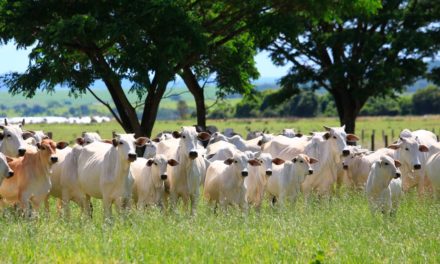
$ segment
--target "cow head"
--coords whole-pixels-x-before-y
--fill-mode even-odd
[[[152,158],[156,155],[157,151],[157,145],[158,143],[154,141],[150,140],[148,140],[145,145],[145,148],[143,156],[144,158],[148,159]]]
[[[247,165],[249,164],[252,166],[261,166],[260,162],[255,159],[249,159],[245,154],[240,152],[236,152],[233,156],[233,157],[227,159],[223,162],[227,165],[232,166],[234,173],[232,174],[237,175],[239,175],[244,178],[248,176],[248,170]]]
[[[373,165],[373,169],[375,170],[376,176],[387,180],[388,184],[393,178],[396,179],[402,176],[399,168],[401,164],[399,160],[395,160],[392,158],[386,155],[382,155],[379,160],[376,161]]]
[[[53,140],[49,139],[44,139],[40,142],[42,143],[37,143],[37,147],[39,155],[42,157],[42,160],[47,161],[49,165],[50,164],[56,163],[58,160],[58,158],[56,154],[56,150],[59,149],[63,149],[68,146],[68,142],[61,142],[55,143]]]
[[[136,146],[140,147],[144,146],[149,139],[145,137],[134,138],[134,134],[116,134],[115,138],[112,141],[113,146],[116,148],[121,159],[122,160],[127,160],[128,162],[132,162],[136,160],[137,157],[135,149]]]
[[[14,175],[14,171],[12,170],[8,164],[8,159],[4,154],[0,152],[0,186],[3,180],[3,179],[12,177]],[[9,160],[11,160],[10,158]]]
[[[422,169],[422,160],[423,152],[428,152],[429,150],[427,146],[420,144],[417,137],[400,137],[398,142],[389,146],[388,148],[395,149],[397,152],[397,157],[404,163],[408,165],[411,169],[418,170]]]
[[[299,172],[300,175],[309,175],[313,174],[313,170],[311,166],[311,164],[317,163],[319,161],[318,160],[312,157],[310,157],[304,154],[299,154],[299,155],[295,157],[292,161],[295,167],[297,172]]]
[[[24,119],[21,124],[17,125],[9,125],[5,118],[5,125],[0,125],[0,127],[3,131],[0,136],[3,140],[0,149],[1,152],[8,156],[15,157],[20,156],[24,156],[26,149],[27,145],[24,140],[34,135],[30,132],[25,132],[21,129],[24,124]]]
[[[356,135],[352,134],[347,134],[345,131],[345,125],[341,127],[330,127],[324,126],[325,130],[327,131],[324,137],[328,140],[334,141],[335,144],[338,152],[342,154],[343,156],[347,156],[350,154],[350,150],[347,146],[347,141],[354,142],[360,139]]]
[[[267,176],[271,176],[272,174],[272,164],[280,165],[284,163],[284,160],[279,158],[272,158],[272,155],[268,153],[261,153],[258,157],[254,158],[260,163],[261,168],[265,171],[265,175]]]
[[[179,164],[176,160],[172,159],[167,159],[165,155],[157,155],[153,158],[148,159],[146,166],[151,167],[152,172],[153,171],[152,175],[160,177],[160,180],[167,180],[167,165],[172,166],[176,166]]]
[[[348,170],[349,168],[355,164],[356,160],[357,160],[361,158],[367,153],[370,152],[366,149],[363,149],[357,146],[348,146],[349,150],[350,148],[350,153],[349,155],[344,157],[342,162],[343,168],[344,170]]]
[[[182,127],[182,131],[181,132],[175,131],[173,133],[173,137],[178,138],[180,138],[180,144],[179,146],[181,151],[191,159],[193,160],[197,158],[199,154],[198,153],[199,146],[198,143],[199,140],[204,141],[206,141],[210,139],[210,134],[205,132],[197,132],[195,128],[193,127],[185,126],[187,127]]]

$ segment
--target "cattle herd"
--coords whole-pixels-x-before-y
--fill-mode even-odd
[[[330,197],[343,185],[356,191],[364,191],[372,212],[395,213],[403,193],[416,186],[420,195],[430,192],[435,198],[440,190],[440,144],[433,133],[425,130],[410,131],[406,129],[401,132],[398,140],[388,147],[373,152],[354,145],[358,139],[355,135],[346,133],[343,127],[324,127],[324,131],[303,135],[295,133],[292,129],[284,129],[280,135],[252,132],[246,140],[238,135],[229,137],[219,133],[198,132],[195,127],[187,126],[171,133],[160,133],[157,138],[151,139],[144,137],[135,138],[133,134],[116,134],[112,140],[104,140],[96,133],[87,132],[70,148],[66,142],[54,142],[41,131],[25,131],[24,121],[19,124],[5,124],[0,127],[0,200],[2,208],[13,204],[24,217],[30,217],[38,210],[42,202],[49,208],[48,200],[51,195],[57,199],[59,212],[63,213],[66,217],[70,217],[69,202],[74,201],[85,214],[92,217],[91,198],[102,199],[105,218],[111,218],[113,203],[119,211],[133,207],[144,209],[148,206],[157,206],[166,210],[173,210],[180,199],[191,214],[195,214],[201,196],[216,210],[218,206],[224,210],[230,205],[235,205],[245,210],[250,206],[259,210],[264,199],[268,199],[273,206],[281,206],[286,203],[294,203],[300,195],[304,195],[306,202],[312,194],[321,197]],[[136,146],[145,149],[143,157],[137,157]]]

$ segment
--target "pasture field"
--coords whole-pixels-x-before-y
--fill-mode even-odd
[[[436,115],[430,116],[383,117],[362,117],[358,118],[356,129],[356,134],[361,138],[361,131],[364,130],[364,141],[358,143],[365,147],[370,148],[370,142],[372,130],[376,130],[376,149],[383,146],[382,133],[382,129],[389,137],[389,143],[397,139],[400,131],[405,128],[413,130],[420,129],[435,130],[435,134],[440,134],[440,116]],[[312,131],[323,131],[323,125],[332,126],[339,126],[339,121],[337,118],[325,117],[320,118],[262,119],[239,119],[217,120],[208,120],[208,125],[216,125],[221,132],[225,128],[233,128],[235,132],[241,133],[245,137],[247,133],[246,128],[253,130],[261,130],[265,129],[272,133],[280,133],[283,128],[294,128],[298,131],[307,134]],[[53,131],[54,140],[62,140],[71,141],[80,136],[83,131],[97,131],[101,134],[103,138],[110,138],[113,130],[122,134],[123,131],[115,121],[110,123],[83,125],[55,124],[46,124],[26,125],[26,129],[35,130]],[[179,130],[181,126],[188,125],[193,125],[197,122],[193,120],[179,120],[169,121],[157,120],[153,131],[153,135],[166,130],[170,131]],[[394,138],[391,137],[391,130],[394,129]]]
[[[37,217],[31,220],[22,219],[7,209],[0,216],[1,235],[0,252],[0,263],[19,262],[56,263],[159,263],[265,263],[270,262],[293,263],[323,263],[401,263],[440,262],[440,203],[429,198],[418,198],[414,191],[406,194],[396,216],[392,218],[371,214],[364,194],[343,189],[340,194],[329,200],[315,200],[306,204],[301,197],[296,205],[283,208],[272,208],[266,199],[260,214],[251,209],[247,215],[234,208],[215,214],[201,197],[197,216],[192,217],[180,207],[175,213],[162,213],[158,208],[150,208],[145,211],[132,210],[123,215],[114,214],[114,219],[109,222],[103,221],[101,201],[94,200],[94,219],[83,218],[79,209],[74,205],[70,221],[59,217],[55,208],[55,200],[51,198],[51,211],[48,215],[43,212]],[[267,120],[232,120],[224,121],[212,120],[208,122],[221,128],[230,127],[243,134],[247,126],[253,129],[268,129],[275,133],[286,127],[293,127],[303,132],[322,130],[322,125],[337,126],[338,120],[330,118]],[[359,118],[356,130],[375,131],[395,129],[397,134],[403,128],[417,129],[422,128],[439,130],[440,117]],[[105,139],[110,137],[112,131],[122,132],[116,122],[104,124],[80,125],[26,125],[26,129],[52,131],[56,140],[72,140],[85,131],[99,131]],[[195,121],[158,121],[154,132],[179,129],[181,125],[191,125]]]
[[[74,210],[71,220],[64,220],[58,217],[54,208],[49,216],[43,214],[32,220],[26,220],[13,216],[8,210],[0,219],[1,231],[0,256],[0,263],[60,263],[250,263],[323,263],[438,263],[440,259],[440,204],[429,199],[420,200],[415,193],[406,194],[395,219],[371,214],[364,194],[355,194],[347,191],[329,201],[316,201],[306,204],[301,198],[295,206],[280,208],[271,208],[266,201],[259,215],[252,210],[246,215],[235,208],[215,215],[205,201],[201,202],[196,216],[192,217],[182,210],[164,215],[156,208],[151,208],[144,212],[134,210],[125,215],[116,215],[112,222],[103,222],[100,201],[94,201],[94,216],[92,220],[81,217],[78,209]]]

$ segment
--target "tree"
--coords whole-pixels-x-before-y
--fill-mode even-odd
[[[188,113],[189,111],[187,103],[183,100],[179,100],[177,104],[177,111],[179,115],[180,119],[186,119],[188,117]]]
[[[436,114],[440,113],[440,88],[434,85],[430,85],[425,88],[421,89],[414,93],[412,100],[414,109],[414,113],[419,115],[428,114]]]
[[[32,48],[29,65],[26,72],[8,74],[2,77],[2,82],[13,94],[22,93],[31,98],[37,89],[53,91],[56,85],[62,84],[68,86],[74,95],[90,92],[98,100],[106,106],[126,132],[134,132],[138,136],[143,135],[150,136],[158,110],[159,104],[168,84],[179,72],[183,75],[186,83],[191,76],[188,72],[207,57],[212,58],[213,54],[219,54],[219,48],[228,44],[231,40],[245,31],[244,18],[261,11],[265,1],[260,0],[246,1],[223,0],[214,2],[185,0],[129,1],[62,1],[45,0],[36,2],[0,0],[0,40],[4,43],[12,40],[16,42],[18,48]],[[113,104],[105,102],[94,93],[92,84],[98,80],[103,80],[112,98]],[[122,85],[126,79],[131,83],[129,92],[138,94],[138,102],[130,102]],[[204,106],[204,98],[196,99],[198,108]],[[141,114],[137,116],[137,108]]]
[[[436,11],[440,5],[439,1],[387,0],[382,2],[382,7],[374,13],[367,11],[375,9],[375,1],[363,1],[363,3],[372,4],[371,8],[359,9],[357,4],[346,6],[345,1],[341,1],[340,8],[333,9],[337,17],[329,16],[313,20],[294,10],[276,15],[270,25],[273,32],[262,37],[262,43],[271,53],[274,63],[283,65],[288,62],[293,63],[290,72],[280,81],[283,86],[296,88],[298,83],[315,88],[325,88],[334,98],[341,125],[345,123],[347,132],[354,133],[355,129],[355,120],[364,105],[370,97],[392,95],[396,92],[401,92],[418,78],[425,74],[427,66],[423,59],[432,56],[436,50],[435,43],[436,34],[438,34],[440,13]]]

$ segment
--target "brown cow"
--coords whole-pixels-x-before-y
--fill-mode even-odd
[[[38,151],[34,153],[26,152],[23,157],[8,159],[8,164],[14,172],[14,177],[4,179],[0,187],[0,196],[4,198],[9,203],[18,203],[24,211],[26,216],[30,216],[32,212],[31,209],[31,201],[34,209],[38,210],[40,203],[49,192],[51,187],[50,175],[50,170],[53,163],[57,162],[56,149],[62,149],[68,145],[66,142],[60,142],[57,144],[53,141],[49,139],[43,139],[41,144],[37,144]]]

